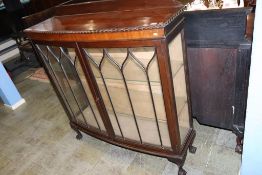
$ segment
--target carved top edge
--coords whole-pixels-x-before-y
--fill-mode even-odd
[[[188,6],[183,6],[183,7],[170,17],[167,21],[158,23],[151,25],[136,26],[113,28],[109,28],[94,30],[76,31],[67,30],[59,31],[52,31],[44,30],[46,31],[36,30],[31,30],[30,28],[25,30],[26,33],[34,33],[53,34],[86,34],[103,33],[122,32],[136,31],[143,30],[161,29],[166,27],[167,26],[180,15],[184,12],[187,7]]]

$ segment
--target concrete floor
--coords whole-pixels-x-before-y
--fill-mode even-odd
[[[85,134],[81,141],[75,139],[75,132],[69,127],[68,120],[56,96],[49,83],[45,83],[27,79],[24,81],[18,81],[17,87],[27,102],[15,111],[11,111],[2,106],[0,108],[0,175],[86,175],[172,175],[176,175],[178,170],[176,165],[167,161],[167,159],[147,155],[128,150],[111,145],[91,137]],[[194,121],[194,124],[197,134],[194,144],[197,148],[196,154],[188,154],[184,167],[189,175],[237,175],[240,167],[241,160],[241,156],[234,152],[235,142],[235,136],[231,132],[201,125]]]

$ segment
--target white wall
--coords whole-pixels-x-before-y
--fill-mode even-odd
[[[248,95],[247,108],[247,112],[245,130],[244,143],[244,147],[242,161],[241,175],[262,175],[262,0],[257,0],[256,15],[255,20],[253,45],[252,50],[250,76]]]

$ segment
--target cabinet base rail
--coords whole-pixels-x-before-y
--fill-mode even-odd
[[[111,138],[107,135],[106,135],[99,133],[95,133],[90,131],[86,128],[74,123],[75,122],[70,122],[70,125],[72,129],[76,132],[76,139],[80,140],[83,136],[81,132],[86,133],[86,134],[108,143],[135,151],[160,157],[167,158],[170,162],[175,163],[178,167],[179,168],[178,175],[186,175],[187,172],[183,169],[183,166],[187,155],[187,151],[188,151],[193,154],[196,152],[197,148],[193,146],[193,142],[196,135],[196,132],[193,128],[188,135],[187,139],[185,141],[184,146],[181,147],[185,148],[181,150],[179,154],[175,154],[170,150],[160,150],[156,147],[152,145],[152,147],[149,147],[149,145],[142,145],[138,143],[130,141],[124,140],[119,140],[116,138]]]

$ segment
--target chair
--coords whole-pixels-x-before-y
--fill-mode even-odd
[[[54,7],[47,9],[43,11],[26,16],[22,17],[22,21],[24,28],[27,28],[36,24],[49,18],[54,15]],[[20,46],[21,51],[29,51],[28,45],[30,45],[31,51],[32,49],[33,48],[31,44],[27,39],[23,33],[22,31],[23,36],[22,39],[24,39],[16,42],[20,43],[17,45]]]
[[[21,4],[20,0],[3,0],[9,19],[8,21],[9,23],[9,27],[11,28],[12,32],[11,37],[15,40],[19,50],[21,58],[21,61],[30,59],[26,57],[24,53],[24,52],[28,52],[32,51],[32,47],[30,50],[30,45],[29,45],[27,40],[24,37],[22,30],[25,29],[24,22],[23,24],[22,17],[23,17],[27,15],[22,3]]]
[[[20,67],[27,66],[31,67],[30,61],[30,57],[25,55],[27,54],[25,53],[33,53],[35,54],[34,50],[29,40],[25,36],[23,31],[24,29],[42,21],[50,17],[54,14],[54,8],[51,8],[28,16],[20,0],[3,0],[3,2],[6,8],[6,10],[10,19],[9,20],[9,25],[12,30],[13,34],[10,36],[15,40],[20,53],[20,61],[18,62],[18,66],[14,68],[11,72],[15,70]]]

